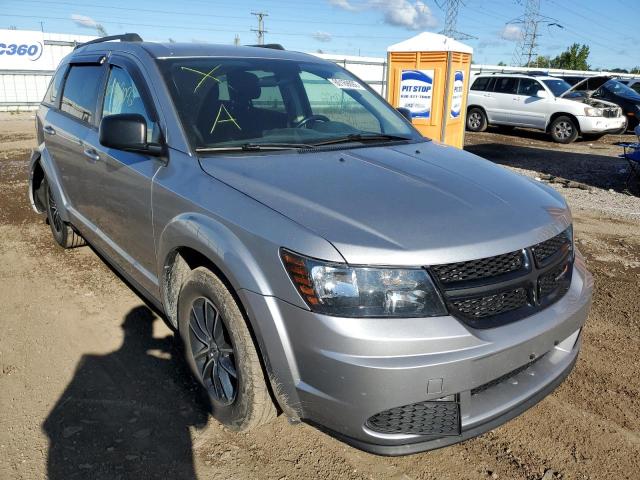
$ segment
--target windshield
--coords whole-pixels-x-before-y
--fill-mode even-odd
[[[349,73],[334,64],[253,58],[236,59],[207,57],[159,60],[160,66],[184,126],[194,147],[198,149],[233,147],[252,145],[283,146],[301,146],[319,144],[347,137],[353,139],[368,135],[380,137],[380,141],[404,139],[419,140],[421,136],[405,119],[376,94]]]
[[[564,93],[571,88],[571,85],[565,81],[561,79],[547,79],[542,82],[550,89],[554,96],[559,97]]]
[[[611,93],[620,96],[635,100],[640,100],[640,95],[635,91],[631,88],[616,80],[609,80],[602,87]]]

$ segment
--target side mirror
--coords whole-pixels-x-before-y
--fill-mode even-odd
[[[103,146],[116,149],[144,153],[151,155],[161,155],[163,150],[161,144],[151,144],[146,142],[147,132],[147,127],[145,118],[139,114],[116,114],[104,117],[101,122],[99,130],[99,141]]]
[[[399,107],[395,109],[404,117],[410,122],[412,122],[412,115],[410,110],[406,108],[402,107]]]
[[[542,89],[537,91],[535,96],[539,98],[548,98],[549,96],[547,91]]]

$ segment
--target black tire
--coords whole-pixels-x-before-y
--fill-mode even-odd
[[[212,406],[212,415],[222,424],[235,431],[249,431],[272,420],[278,415],[269,392],[258,353],[244,318],[234,298],[221,280],[209,270],[199,266],[189,274],[181,289],[178,300],[178,324],[180,335],[184,343],[186,360],[194,375],[206,391]]]
[[[484,111],[481,108],[473,107],[467,111],[466,126],[467,130],[474,132],[482,132],[486,130],[488,123],[486,115]]]
[[[47,219],[54,239],[58,245],[65,249],[74,248],[86,245],[85,241],[70,225],[63,221],[59,214],[57,203],[51,192],[49,185],[45,178],[42,187],[44,190],[46,211]]]
[[[578,128],[574,120],[567,116],[560,116],[554,119],[549,128],[551,136],[554,142],[564,144],[568,144],[574,142],[577,138],[579,134]]]

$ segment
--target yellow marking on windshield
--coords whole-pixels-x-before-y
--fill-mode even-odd
[[[211,79],[217,83],[221,83],[219,79],[212,75],[221,65],[217,65],[208,72],[206,72],[191,68],[182,66],[181,69],[187,71],[194,73],[203,77],[201,79],[198,83],[194,89],[193,93],[195,93],[199,88],[207,79]]]
[[[243,130],[241,128],[233,116],[228,111],[224,104],[221,104],[215,120],[210,131],[210,134],[214,132],[215,129],[219,123],[227,123],[232,122],[239,130]],[[227,119],[220,119],[223,112],[227,115]]]

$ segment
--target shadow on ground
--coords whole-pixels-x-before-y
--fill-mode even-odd
[[[633,179],[627,183],[629,167],[625,160],[617,157],[587,153],[572,152],[565,149],[552,150],[548,149],[492,142],[467,145],[465,150],[502,165],[524,169],[554,176],[581,183],[591,187],[628,193],[629,189],[638,195],[638,179]]]
[[[207,420],[207,405],[182,361],[175,361],[173,357],[182,356],[174,337],[154,338],[152,327],[157,318],[148,307],[139,306],[130,311],[123,321],[124,339],[121,348],[105,355],[85,354],[80,361],[73,378],[43,424],[43,429],[49,438],[48,475],[49,480],[81,478],[103,479],[150,478],[193,479],[195,475],[189,426],[204,426]]]

